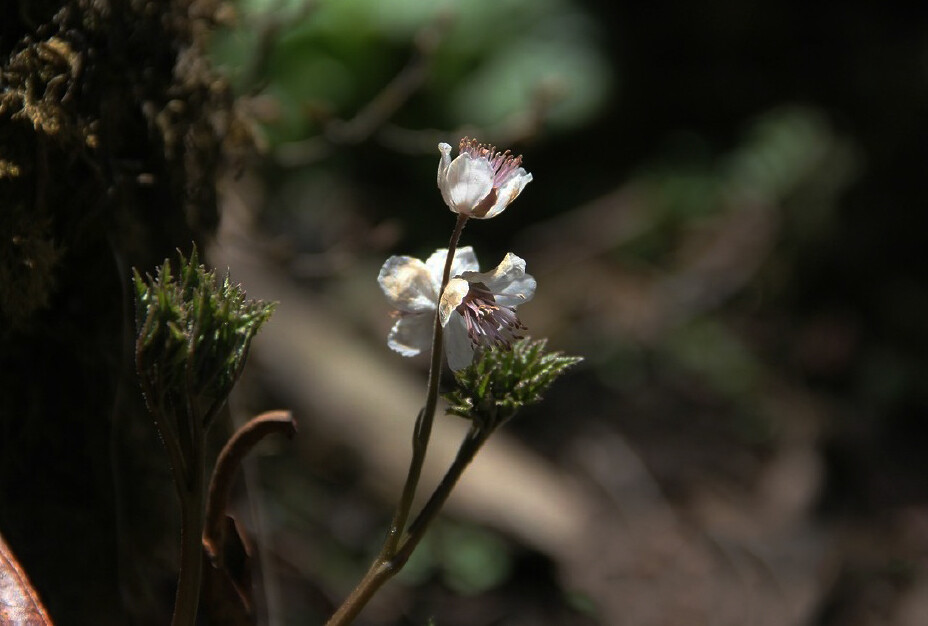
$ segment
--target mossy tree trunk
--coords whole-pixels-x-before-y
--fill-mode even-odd
[[[178,534],[176,511],[166,457],[142,402],[132,363],[134,312],[131,307],[130,267],[149,272],[177,247],[189,253],[191,241],[207,238],[217,224],[216,179],[221,157],[230,144],[246,145],[228,88],[212,74],[202,48],[218,8],[216,0],[145,1],[141,0],[6,0],[0,8],[0,531],[22,562],[56,622],[89,624],[166,623],[171,611]]]

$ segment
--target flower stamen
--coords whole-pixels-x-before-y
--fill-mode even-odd
[[[494,296],[502,294],[493,294],[484,283],[476,282],[470,284],[470,289],[456,310],[464,319],[467,332],[473,348],[494,346],[510,349],[513,341],[523,338],[519,331],[528,330],[517,316],[514,307],[499,305]]]
[[[475,139],[466,137],[461,140],[458,152],[470,154],[474,158],[486,158],[494,173],[493,188],[498,189],[521,165],[523,156],[513,156],[509,150],[500,153],[495,146],[488,144],[481,144]]]

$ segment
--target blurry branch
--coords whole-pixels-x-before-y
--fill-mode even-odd
[[[527,250],[539,277],[549,273],[547,283],[557,286],[538,295],[610,312],[607,323],[617,323],[616,332],[650,344],[660,341],[668,331],[719,306],[750,283],[769,257],[789,216],[787,203],[795,202],[796,193],[806,193],[816,205],[799,209],[804,217],[822,211],[849,180],[854,164],[854,150],[813,113],[802,109],[774,110],[761,120],[745,143],[720,163],[715,180],[721,190],[715,198],[717,205],[706,215],[670,216],[661,203],[663,181],[633,180],[593,201],[525,230],[516,245]],[[667,219],[674,219],[680,233],[667,252],[645,269],[632,270],[613,261],[610,256],[643,235],[668,237],[659,230]],[[539,308],[568,314],[562,305]]]
[[[536,272],[543,273],[553,271],[560,267],[581,263],[597,258],[627,243],[653,226],[654,217],[648,206],[644,189],[633,184],[626,184],[606,193],[586,204],[568,209],[562,214],[525,228],[518,242],[519,247],[525,246],[535,253],[532,258]]]
[[[536,136],[553,108],[564,96],[563,86],[547,82],[538,83],[524,110],[504,121],[494,128],[476,128],[468,126],[448,131],[406,129],[389,123],[393,117],[423,85],[430,75],[435,54],[454,19],[451,13],[442,12],[433,21],[422,28],[414,38],[414,52],[411,59],[387,85],[350,119],[328,118],[320,111],[310,112],[322,126],[322,134],[282,145],[275,150],[275,158],[282,166],[297,167],[314,163],[329,156],[335,146],[359,144],[374,137],[383,145],[397,152],[409,154],[433,153],[437,144],[452,137],[475,136],[485,137],[499,144],[518,145]],[[268,28],[262,38],[265,47],[270,47],[280,25],[275,22],[276,28]]]
[[[694,231],[682,243],[679,249],[679,260],[671,272],[661,278],[655,283],[653,293],[665,327],[671,327],[685,320],[714,309],[750,282],[772,249],[778,230],[778,212],[775,207],[761,203],[743,205],[724,216],[705,233]]]
[[[450,23],[450,16],[441,13],[437,19],[424,27],[414,39],[415,52],[405,67],[363,108],[351,120],[332,119],[320,120],[323,124],[322,135],[283,145],[275,151],[278,162],[285,166],[293,167],[310,164],[328,156],[333,145],[354,145],[367,140],[395,114],[423,85],[429,74],[434,56]]]
[[[263,13],[261,21],[257,26],[258,36],[254,54],[250,63],[244,71],[243,83],[252,95],[259,93],[267,86],[266,81],[260,79],[265,73],[271,53],[282,30],[286,27],[304,20],[316,8],[318,0],[304,0],[295,11],[286,11],[286,0],[278,0],[275,7],[270,7]]]
[[[557,84],[541,83],[536,86],[524,110],[504,121],[492,128],[478,128],[471,126],[466,126],[447,131],[439,131],[428,129],[409,129],[390,124],[384,125],[377,134],[377,138],[380,143],[396,152],[415,155],[434,152],[437,143],[456,137],[486,137],[488,141],[501,145],[513,146],[526,143],[538,135],[550,114],[552,107],[563,98],[563,93]]]
[[[638,179],[609,191],[593,201],[524,231],[515,247],[526,252],[546,288],[538,293],[529,324],[543,334],[562,335],[571,332],[603,354],[619,345],[640,344],[648,351],[665,349],[677,329],[716,310],[751,284],[766,267],[796,214],[805,222],[828,211],[852,171],[854,154],[843,141],[807,120],[787,114],[765,120],[780,132],[750,140],[715,172],[720,190],[710,211],[674,214],[661,204],[662,189],[652,181]],[[777,444],[748,492],[733,497],[694,487],[687,506],[693,526],[711,543],[717,559],[707,558],[684,524],[667,508],[645,469],[623,452],[622,438],[607,431],[592,433],[576,442],[572,457],[628,517],[628,544],[604,541],[601,552],[577,576],[591,589],[611,579],[610,603],[627,623],[661,623],[681,597],[694,598],[687,623],[744,624],[804,623],[814,609],[821,583],[814,573],[823,556],[808,544],[817,529],[809,519],[823,480],[815,439],[830,410],[827,402],[761,363],[751,408],[763,415],[776,416]],[[632,243],[653,236],[671,244],[655,259],[634,258]],[[647,563],[647,580],[635,581],[635,564]],[[670,236],[663,227],[670,220],[675,228]],[[630,264],[615,260],[623,251]],[[702,571],[702,576],[687,576],[688,571]],[[793,142],[784,149],[783,136]]]
[[[439,15],[437,19],[422,29],[415,38],[415,53],[407,65],[352,119],[346,122],[339,120],[332,120],[326,128],[326,135],[332,143],[347,144],[357,144],[370,136],[399,110],[402,105],[422,86],[428,76],[434,56],[450,23],[450,18],[446,15]]]
[[[566,86],[554,80],[544,80],[537,83],[532,91],[525,110],[504,121],[496,127],[489,130],[488,135],[494,137],[494,141],[504,145],[517,145],[530,140],[538,134],[551,113],[552,108],[566,97]]]
[[[777,231],[779,207],[759,203],[729,208],[709,224],[688,231],[677,245],[666,267],[636,274],[602,261],[604,256],[652,228],[656,219],[645,190],[633,184],[609,193],[585,206],[526,230],[518,245],[529,250],[539,275],[554,274],[549,282],[557,285],[557,289],[583,293],[551,295],[564,302],[588,302],[612,311],[611,319],[640,340],[649,341],[659,339],[668,329],[716,306],[749,282],[772,247]],[[566,272],[585,279],[562,280],[556,277]]]

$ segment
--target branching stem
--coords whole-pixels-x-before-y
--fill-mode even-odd
[[[437,405],[442,368],[443,336],[436,305],[426,403],[416,419],[413,435],[411,460],[403,490],[382,549],[358,585],[327,623],[327,626],[343,626],[351,623],[378,589],[390,578],[397,573],[408,558],[408,553],[401,561],[396,558],[398,551],[403,552],[408,544],[410,553],[421,536],[410,544],[412,537],[404,534],[426,455]],[[468,218],[464,215],[459,214],[450,239],[439,292],[439,298],[448,283],[457,245]],[[420,534],[424,534],[425,528],[434,516],[434,512],[421,526]],[[440,491],[448,478],[447,474],[435,494]],[[440,507],[447,497],[447,493],[436,506]],[[429,504],[436,498],[434,493]],[[448,487],[448,494],[453,484]],[[421,513],[417,521],[423,517]]]

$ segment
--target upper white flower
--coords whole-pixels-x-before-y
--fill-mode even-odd
[[[425,261],[406,256],[392,256],[385,262],[377,279],[386,297],[395,308],[397,319],[388,336],[388,346],[404,356],[414,356],[430,347],[436,307],[439,307],[439,318],[444,331],[446,354],[450,368],[457,371],[471,364],[475,348],[493,345],[508,346],[524,327],[515,314],[515,307],[531,299],[537,286],[534,278],[525,273],[525,260],[509,252],[500,264],[491,272],[479,273],[477,260],[471,247],[457,249],[452,265],[452,278],[439,299],[438,293],[447,249],[438,250]]]
[[[481,144],[472,139],[465,138],[460,141],[459,154],[453,161],[450,155],[452,148],[448,143],[440,143],[438,147],[441,154],[437,178],[438,186],[447,205],[453,212],[477,219],[489,219],[501,213],[521,192],[532,179],[532,175],[521,168],[521,156],[514,157],[507,151],[500,153],[494,147]]]

